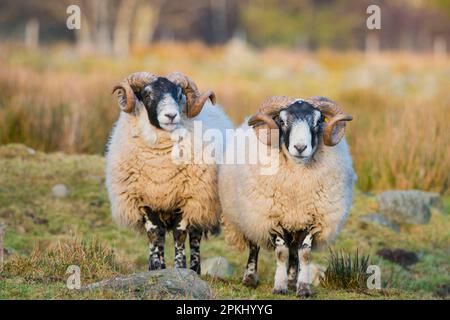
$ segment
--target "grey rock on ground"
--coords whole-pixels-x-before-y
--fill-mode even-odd
[[[400,227],[395,223],[391,221],[382,215],[375,213],[372,213],[365,215],[360,218],[361,221],[369,222],[377,224],[381,226],[389,228],[395,232],[398,233],[400,232]]]
[[[225,279],[232,276],[234,269],[232,265],[228,261],[226,258],[219,256],[220,257],[215,257],[203,260],[201,264],[202,275],[207,275],[218,278]]]
[[[59,198],[63,198],[67,196],[68,196],[69,192],[68,188],[63,184],[56,184],[52,189],[53,196]]]
[[[201,299],[212,299],[212,291],[208,284],[199,277],[194,271],[187,269],[171,269],[156,270],[120,276],[110,279],[87,285],[81,290],[93,290],[98,289],[119,291],[126,292],[136,292],[143,296],[178,296],[186,298]]]
[[[392,190],[381,193],[376,197],[379,205],[379,213],[386,217],[388,219],[399,224],[424,224],[428,223],[431,215],[430,208],[431,204],[436,204],[440,202],[437,199],[437,195],[417,190],[408,190],[406,191]]]
[[[418,262],[419,258],[417,254],[413,252],[398,248],[396,249],[383,248],[383,249],[377,251],[377,255],[387,260],[402,266],[403,267],[407,269],[412,265]]]

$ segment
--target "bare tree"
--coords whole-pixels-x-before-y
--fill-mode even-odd
[[[159,22],[162,8],[166,1],[164,0],[155,0],[151,1],[147,0],[139,0],[137,6],[136,15],[134,21],[132,36],[132,46],[137,48],[144,47],[153,40],[156,28]]]
[[[128,55],[130,46],[131,29],[131,25],[136,8],[137,0],[121,0],[118,8],[114,31],[114,54],[120,56],[124,56]]]
[[[30,48],[34,49],[38,47],[39,45],[39,23],[38,19],[34,18],[32,18],[27,21],[25,28],[25,45]]]

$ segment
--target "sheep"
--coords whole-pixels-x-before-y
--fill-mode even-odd
[[[314,97],[303,100],[280,96],[268,98],[261,106],[258,112],[239,128],[245,131],[250,130],[257,144],[273,149],[279,162],[276,173],[271,175],[262,175],[260,169],[261,164],[224,164],[219,170],[219,193],[222,206],[224,229],[226,236],[226,241],[242,249],[249,247],[249,256],[242,281],[245,286],[257,287],[257,263],[260,247],[275,249],[277,263],[274,282],[273,294],[287,294],[288,288],[295,289],[298,297],[307,297],[311,296],[310,255],[311,247],[328,243],[336,237],[347,217],[352,201],[353,186],[356,179],[348,146],[344,138],[345,124],[353,118],[344,113],[337,104],[324,97]]]
[[[188,149],[192,143],[188,135],[184,137],[176,132],[183,128],[189,132],[193,131],[194,121],[201,121],[205,129],[212,128],[223,130],[232,126],[231,122],[219,106],[215,106],[215,94],[211,91],[200,94],[196,85],[189,77],[177,72],[161,77],[145,72],[138,72],[130,75],[113,89],[113,93],[117,91],[121,112],[111,134],[106,154],[106,185],[111,207],[112,217],[118,224],[147,234],[150,249],[149,258],[149,270],[165,269],[164,247],[166,231],[173,231],[175,249],[174,268],[186,268],[185,241],[189,234],[190,256],[190,268],[200,274],[200,241],[205,230],[213,230],[219,225],[220,209],[218,191],[217,164],[178,162],[173,151],[182,141]]]

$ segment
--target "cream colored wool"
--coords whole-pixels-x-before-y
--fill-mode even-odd
[[[311,163],[307,165],[294,163],[282,150],[275,154],[279,159],[279,168],[275,175],[261,175],[259,165],[222,165],[219,174],[219,187],[222,206],[224,227],[227,242],[241,249],[246,248],[246,239],[266,248],[270,248],[270,231],[275,230],[280,232],[283,228],[290,231],[299,231],[312,228],[315,244],[319,245],[331,241],[336,237],[345,221],[352,203],[352,191],[356,176],[353,170],[347,143],[343,138],[338,145],[331,147],[326,146],[321,142]],[[245,124],[240,127],[244,130],[253,130]]]
[[[221,210],[219,201],[217,179],[217,164],[180,164],[173,161],[172,150],[177,141],[172,141],[170,133],[150,125],[143,103],[137,102],[135,111],[130,114],[122,112],[111,136],[109,147],[106,157],[107,162],[106,173],[106,183],[111,204],[112,216],[120,225],[143,231],[141,206],[149,206],[152,210],[170,212],[176,209],[182,209],[183,217],[188,224],[204,228],[210,228],[218,224]],[[212,105],[208,101],[199,116],[189,119],[183,116],[181,123],[189,132],[193,127],[193,119],[202,121],[204,128],[217,128],[224,130],[233,126],[220,108]],[[187,149],[191,148],[192,142],[188,138],[181,141]]]

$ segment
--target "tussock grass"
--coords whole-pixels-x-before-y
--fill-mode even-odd
[[[303,97],[314,95],[325,95],[340,103],[347,112],[353,115],[355,120],[349,124],[347,135],[358,177],[358,187],[364,191],[379,191],[391,188],[416,188],[448,193],[450,182],[450,137],[447,133],[450,121],[450,81],[448,76],[450,60],[402,53],[385,53],[371,59],[357,52],[341,53],[322,51],[312,54],[295,52],[280,48],[272,48],[256,51],[241,44],[232,42],[228,45],[209,48],[197,43],[179,44],[156,44],[136,52],[125,60],[117,60],[111,57],[77,56],[70,47],[60,46],[31,51],[14,45],[0,47],[0,143],[22,143],[42,151],[62,151],[70,153],[103,153],[108,135],[118,114],[117,99],[110,94],[112,86],[131,72],[142,70],[163,74],[178,69],[193,77],[201,89],[212,88],[217,94],[219,101],[236,124],[240,124],[245,117],[253,113],[265,97],[276,94]]]
[[[368,276],[366,273],[369,262],[369,256],[360,255],[357,249],[356,253],[353,256],[349,253],[343,252],[345,251],[335,252],[330,249],[330,255],[328,259],[328,266],[320,283],[324,287],[330,289],[363,289],[367,288],[366,284]]]
[[[4,275],[9,276],[19,276],[28,281],[51,282],[56,282],[63,281],[69,276],[65,273],[70,265],[76,265],[80,267],[82,280],[88,282],[103,279],[127,272],[127,268],[122,264],[118,262],[112,249],[105,243],[95,238],[87,240],[74,237],[67,240],[61,240],[50,244],[48,247],[36,246],[29,255],[15,255],[4,264]]]

